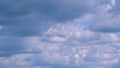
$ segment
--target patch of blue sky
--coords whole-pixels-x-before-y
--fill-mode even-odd
[[[104,2],[106,0],[97,0],[95,1],[99,4]]]
[[[74,22],[75,26],[82,26],[85,27],[83,26],[87,27],[90,26],[92,22],[88,21],[81,21],[83,22],[75,23]]]

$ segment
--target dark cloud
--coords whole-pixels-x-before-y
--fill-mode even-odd
[[[18,49],[18,51],[24,48],[20,45],[23,45],[22,41],[23,42],[21,39],[17,38],[13,37],[15,38],[11,37],[0,37],[0,50],[3,51],[17,51]]]
[[[70,20],[80,16],[87,12],[93,11],[93,9],[92,9],[94,5],[94,1],[89,0],[86,2],[82,0],[73,0],[75,1],[71,0],[56,0],[58,1],[54,0],[50,0],[52,1],[46,0],[42,1],[44,0],[40,1],[39,1],[34,8],[36,11],[41,12],[41,14],[46,15],[52,19],[55,20],[61,21]],[[90,2],[92,3],[89,3]]]
[[[0,16],[1,14],[4,18],[4,16],[7,17],[21,16],[26,14],[30,12],[29,7],[28,8],[26,2],[22,0],[23,1],[15,0],[10,1],[8,0],[1,0],[0,3]]]
[[[120,10],[120,0],[115,0],[115,4],[111,10],[109,11],[111,12],[113,16],[118,16],[120,13],[119,14]]]
[[[115,4],[117,5],[113,5],[112,0],[108,1],[107,0],[103,1],[99,1],[103,3],[99,3],[97,4],[96,5],[95,0],[86,0],[88,1],[81,0],[31,0],[25,1],[27,0],[13,0],[11,1],[7,0],[1,0],[0,3],[0,67],[10,68],[8,67],[14,68],[18,67],[19,68],[38,68],[36,67],[43,68],[89,68],[89,65],[91,68],[98,67],[110,67],[108,66],[113,65],[113,67],[118,66],[119,66],[119,59],[120,55],[119,54],[120,50],[119,45],[119,37],[117,34],[109,33],[104,33],[107,32],[119,32],[120,28],[119,29],[120,25],[119,22],[120,16],[118,15],[113,15],[120,12],[116,10],[119,10],[118,3]],[[82,24],[79,22],[83,22]]]
[[[13,1],[6,0],[2,1],[0,1],[0,13],[1,17],[0,21],[0,25],[3,26],[3,29],[1,29],[1,35],[6,35],[23,36],[29,36],[36,35],[49,28],[49,26],[53,25],[54,24],[62,22],[65,23],[67,21],[69,21],[79,17],[85,14],[86,13],[90,13],[94,11],[93,6],[95,5],[95,1],[91,0],[86,1],[88,2],[81,0],[56,0],[50,0],[52,1],[46,0],[32,0],[26,1],[20,0],[22,1],[16,0],[11,0]]]
[[[11,56],[9,55],[14,54],[21,53],[21,50],[22,52],[25,48],[23,40],[19,38],[13,37],[0,37],[0,56]]]
[[[25,39],[26,41],[27,37],[15,37],[5,36],[1,36],[0,39],[0,57],[9,57],[13,55],[20,54],[39,54],[43,52],[39,50],[40,51],[36,50],[32,50],[32,51],[28,49],[33,48],[29,46],[31,45],[25,43]],[[29,43],[30,43],[30,42],[29,41]]]

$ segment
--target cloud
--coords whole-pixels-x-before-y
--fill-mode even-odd
[[[115,16],[119,15],[119,5],[120,1],[118,0],[112,0],[112,2],[114,5],[112,9],[110,10],[113,14]]]
[[[84,0],[62,0],[58,1],[54,0],[48,1],[50,0],[43,0],[45,1],[39,0],[20,1],[12,0],[13,1],[3,0],[5,1],[0,1],[0,67],[9,68],[41,68],[96,68],[103,68],[101,67],[109,68],[117,66],[120,62],[119,61],[120,54],[119,56],[120,51],[119,42],[119,35],[116,33],[112,33],[115,32],[119,32],[119,19],[119,15],[117,11],[119,9],[118,4],[118,0],[111,0],[109,1],[105,0],[97,2],[94,0],[82,1]]]
[[[93,32],[88,29],[82,28],[79,26],[77,26],[72,24],[66,23],[68,24],[59,24],[53,27],[52,27],[45,33],[44,34],[43,38],[39,39],[40,44],[38,44],[36,49],[38,49],[42,50],[43,54],[42,52],[37,59],[38,60],[37,62],[34,58],[34,62],[40,63],[39,66],[43,65],[38,59],[42,58],[43,59],[42,62],[46,62],[44,64],[48,63],[46,64],[49,66],[50,64],[54,68],[54,64],[58,64],[55,67],[58,65],[59,68],[59,65],[65,67],[72,67],[72,66],[76,68],[81,66],[85,67],[86,65],[89,68],[89,63],[91,66],[91,68],[95,66],[101,66],[105,67],[107,64],[107,66],[111,65],[115,63],[119,63],[118,54],[119,49],[120,48],[116,49],[117,44],[119,47],[118,43],[119,39],[117,35],[112,33],[106,34]],[[51,40],[50,38],[55,38],[53,37],[58,37],[63,39],[63,38],[67,41],[62,41],[62,43],[60,39],[60,41]],[[78,32],[79,32],[79,35],[75,33]],[[83,40],[82,41],[80,40],[83,39]],[[86,37],[83,37],[84,36]],[[90,39],[92,40],[89,40]]]
[[[20,39],[18,38],[13,37],[15,38],[11,37],[0,37],[0,50],[3,51],[14,51],[19,50],[24,48],[20,45],[23,45],[20,43],[24,42]],[[18,45],[18,43],[19,43],[19,44]]]
[[[8,58],[3,59],[2,57],[1,60],[1,64],[5,64],[4,62],[5,60],[11,63],[7,63],[6,65],[13,65],[14,67],[14,63],[17,66],[23,67],[28,66],[36,66],[40,67],[43,66],[52,68],[65,67],[67,68],[72,67],[76,68],[81,67],[85,67],[87,68],[92,67],[90,68],[97,67],[109,67],[109,66],[119,62],[119,42],[119,38],[116,34],[110,33],[109,34],[99,33],[93,32],[88,29],[85,28],[87,27],[83,27],[73,24],[65,23],[67,24],[59,24],[52,27],[41,36],[39,37],[28,37],[24,39],[24,43],[25,45],[28,49],[28,51],[33,52],[35,51],[39,53],[24,53],[16,54],[15,54]],[[59,39],[60,40],[55,40],[55,39]],[[11,59],[12,60],[12,64],[11,61]],[[52,39],[55,38],[54,40]],[[65,41],[62,40],[64,39]],[[19,61],[20,63],[17,62]],[[27,63],[29,62],[30,64]],[[42,52],[40,53],[38,52]]]
[[[30,9],[29,11],[29,6],[28,8],[25,1],[20,1],[12,0],[12,2],[8,0],[3,0],[5,1],[1,0],[0,3],[0,15],[4,17],[12,17],[16,16],[14,17],[18,16],[22,16],[29,13]]]
[[[82,0],[70,0],[72,1],[66,0],[62,0],[58,1],[54,0],[49,1],[49,0],[42,1],[42,0],[39,1],[39,0],[20,1],[12,0],[12,2],[8,0],[3,0],[5,1],[0,1],[0,18],[0,24],[3,28],[1,30],[0,35],[2,35],[7,36],[5,35],[14,36],[35,36],[41,34],[51,26],[57,23],[63,23],[67,21],[70,21],[76,18],[80,17],[85,14],[88,13],[92,13],[93,10],[94,12],[93,6],[95,5],[95,1],[91,0],[89,0],[86,2]]]
[[[94,31],[101,32],[107,32],[105,33],[110,32],[119,32],[120,31],[120,27],[119,29],[120,25],[119,20],[120,22],[119,18],[120,20],[120,15],[118,14],[116,14],[118,10],[119,13],[118,9],[117,11],[116,8],[119,8],[118,5],[120,2],[117,0],[111,0],[106,3],[103,3],[103,4],[97,7],[98,8],[95,15],[95,19],[94,20],[92,25],[91,23],[90,29]]]
[[[46,36],[50,38],[47,39],[50,41],[54,41],[51,39],[53,39],[57,38],[58,40],[58,38],[62,40],[60,41],[65,40],[63,42],[67,41],[68,42],[76,40],[80,41],[81,42],[88,41],[92,40],[90,41],[97,40],[99,38],[99,34],[97,33],[96,33],[89,31],[90,30],[85,27],[79,26],[72,24],[74,25],[70,25],[69,23],[66,24],[62,24],[64,25],[60,24],[56,25],[56,26],[51,28],[46,32],[45,33]],[[76,28],[71,28],[74,27]],[[57,39],[56,41],[58,41]]]
[[[29,44],[28,46],[25,42],[26,39],[29,39],[27,37],[23,38],[19,37],[15,37],[5,36],[0,36],[0,57],[9,57],[16,54],[40,54],[41,52],[40,50],[39,52],[34,50],[34,51],[29,50]]]

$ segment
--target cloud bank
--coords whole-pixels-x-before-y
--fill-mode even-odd
[[[120,28],[119,17],[120,19],[119,10],[119,0],[100,0],[102,1],[96,0],[89,0],[85,1],[81,0],[62,0],[58,1],[54,0],[48,1],[50,0],[32,0],[26,1],[20,0],[22,1],[16,0],[9,1],[7,0],[1,0],[0,3],[0,67],[3,68],[57,68],[119,68],[120,60],[120,41],[120,33],[119,35]]]

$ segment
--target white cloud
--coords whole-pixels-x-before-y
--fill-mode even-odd
[[[116,49],[116,47],[118,44],[119,39],[117,35],[112,33],[105,34],[103,33],[99,33],[93,32],[87,29],[86,31],[84,28],[85,27],[82,27],[67,23],[68,24],[60,24],[50,28],[47,32],[45,32],[43,36],[39,37],[30,37],[27,39],[25,40],[27,41],[26,44],[29,43],[31,50],[41,51],[41,53],[39,54],[33,54],[32,56],[26,57],[30,59],[29,62],[32,62],[34,66],[34,64],[36,64],[40,66],[45,64],[46,65],[51,65],[51,66],[55,64],[59,65],[76,66],[81,66],[83,65],[88,66],[93,64],[98,65],[105,66],[109,66],[116,63],[119,63],[119,49]],[[78,37],[76,37],[76,32],[79,32],[80,34],[80,36]],[[63,42],[63,41],[61,42],[61,36],[63,38],[67,40]],[[56,37],[60,37],[60,38],[59,38],[52,40],[50,39]],[[83,43],[82,39],[87,39],[84,42],[86,43]],[[116,45],[113,45],[114,44]]]

